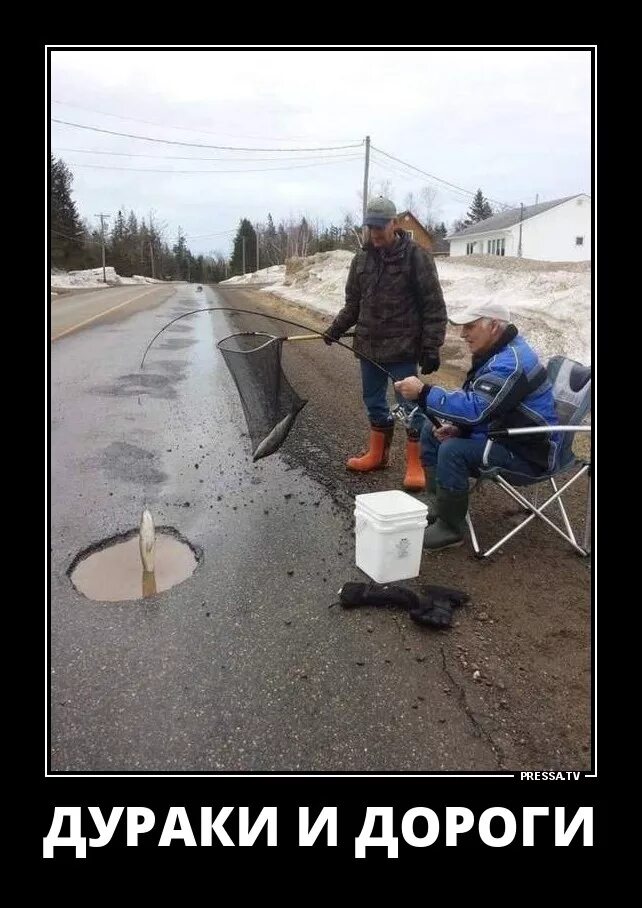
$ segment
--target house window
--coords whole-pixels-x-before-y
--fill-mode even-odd
[[[496,253],[497,255],[504,256],[505,254],[505,238],[501,238],[497,240]]]
[[[582,246],[584,243],[584,237],[582,236],[576,236],[575,241],[575,245],[578,246]]]
[[[473,242],[466,244],[466,253],[467,255],[474,254],[474,251],[475,243]]]
[[[414,232],[413,230],[409,230],[406,228],[404,228],[406,233],[408,234],[411,240],[414,240]]]

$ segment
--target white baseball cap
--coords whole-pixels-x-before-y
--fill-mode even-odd
[[[452,324],[459,325],[463,325],[471,323],[481,318],[488,318],[508,322],[510,321],[510,313],[507,307],[503,304],[490,301],[471,305],[459,312],[449,315],[449,320]]]

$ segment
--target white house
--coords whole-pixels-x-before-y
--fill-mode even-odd
[[[592,252],[591,197],[583,193],[573,196],[515,209],[502,212],[448,236],[451,257],[474,254],[492,254],[555,262],[590,261]]]

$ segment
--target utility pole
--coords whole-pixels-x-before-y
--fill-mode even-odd
[[[109,218],[110,216],[102,213],[94,215],[100,218],[101,222],[101,232],[102,254],[103,283],[106,283],[105,256],[105,245],[104,224],[104,220]]]
[[[365,143],[365,156],[364,171],[363,194],[363,210],[362,225],[365,224],[367,204],[368,185],[370,150],[370,136],[366,136]]]
[[[518,257],[522,257],[522,229],[523,211],[523,207],[524,209],[523,203],[520,203],[520,210],[519,233],[519,238],[517,254]]]
[[[155,277],[154,256],[153,253],[153,245],[151,240],[150,238],[149,244],[151,263],[151,276],[153,280]]]
[[[257,224],[256,233],[256,270],[258,273],[259,269],[259,233],[258,226]]]
[[[539,194],[536,194],[535,204],[538,204],[539,196]]]
[[[244,235],[242,238],[242,272],[244,276],[246,272],[245,267],[245,257],[246,239]]]

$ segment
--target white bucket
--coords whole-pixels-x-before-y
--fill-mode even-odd
[[[355,499],[355,511],[356,566],[378,583],[387,583],[417,577],[420,569],[424,531],[427,524],[427,506],[406,493],[396,490],[357,495]]]

